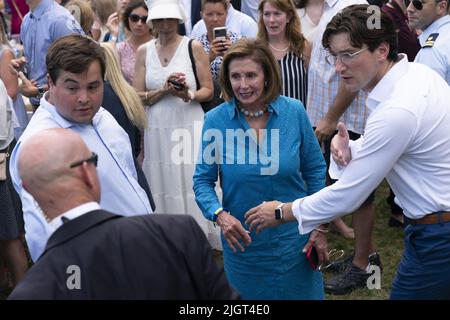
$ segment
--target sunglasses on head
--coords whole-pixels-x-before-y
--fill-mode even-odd
[[[132,22],[137,23],[140,19],[142,23],[145,24],[147,20],[148,16],[140,16],[136,14],[131,14],[130,13],[129,18]]]

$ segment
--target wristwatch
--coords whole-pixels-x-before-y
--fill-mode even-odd
[[[278,205],[275,210],[275,220],[283,220],[283,215],[282,206],[285,204],[283,203],[282,203]]]
[[[36,98],[40,99],[44,95],[45,91],[43,87],[41,86],[37,86],[38,94],[37,93]]]

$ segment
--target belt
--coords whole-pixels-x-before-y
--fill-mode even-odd
[[[406,224],[410,224],[415,225],[419,224],[422,225],[437,224],[446,222],[450,221],[450,212],[440,211],[441,212],[430,213],[419,219],[412,219],[405,217],[406,219],[405,220]]]

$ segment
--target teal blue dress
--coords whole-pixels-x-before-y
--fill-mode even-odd
[[[250,128],[244,115],[237,110],[235,100],[223,103],[206,114],[202,134],[202,144],[194,176],[194,189],[197,203],[205,217],[213,221],[215,211],[222,207],[239,220],[246,229],[244,214],[250,209],[266,201],[277,200],[283,202],[288,202],[314,193],[325,186],[326,165],[316,138],[303,106],[300,101],[284,96],[280,96],[268,105],[269,116],[265,133],[258,146],[254,135],[244,133]],[[298,222],[293,222],[266,229],[258,234],[251,232],[252,243],[242,252],[233,252],[222,235],[225,272],[230,283],[245,299],[324,299],[322,273],[311,270],[302,250],[309,238],[309,234],[299,235]],[[215,192],[215,185],[220,174],[223,202],[219,200]]]

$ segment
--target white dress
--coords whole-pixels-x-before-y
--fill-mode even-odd
[[[196,102],[187,103],[178,97],[167,95],[147,109],[148,125],[144,135],[144,154],[143,169],[149,183],[156,206],[156,213],[187,214],[192,215],[204,232],[213,248],[221,250],[220,228],[204,217],[196,204],[193,189],[193,177],[201,136],[204,114],[200,104]],[[186,82],[189,88],[196,89],[196,84],[188,51],[189,38],[184,36],[167,67],[162,66],[155,47],[156,40],[151,40],[147,45],[147,53],[145,62],[146,70],[146,76],[145,81],[147,90],[156,90],[162,88],[168,76],[174,72],[181,72],[186,74]]]

